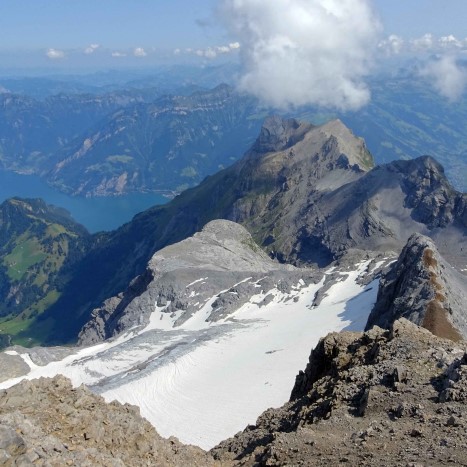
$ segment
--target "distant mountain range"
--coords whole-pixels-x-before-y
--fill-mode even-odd
[[[206,175],[214,173],[235,161],[252,143],[262,123],[256,115],[257,105],[254,99],[238,95],[225,84],[207,92],[198,92],[189,96],[167,96],[148,104],[132,105],[113,113],[92,127],[57,153],[58,161],[48,175],[49,182],[63,191],[76,195],[111,195],[131,192],[159,190],[169,192],[179,192],[200,182]]]
[[[264,117],[277,111],[266,109],[253,98],[236,92],[227,85],[220,85],[210,90],[201,88],[229,76],[226,69],[221,68],[192,73],[191,78],[182,78],[176,70],[161,72],[153,77],[135,77],[111,86],[108,77],[100,76],[101,86],[93,87],[83,78],[77,81],[77,88],[61,86],[62,81],[39,80],[36,86],[45,88],[43,97],[31,97],[34,93],[28,80],[4,80],[6,89],[0,95],[0,167],[21,172],[39,174],[60,191],[81,196],[106,196],[145,191],[177,192],[196,185],[206,177],[238,160],[254,140]],[[438,95],[425,83],[412,77],[385,77],[372,81],[372,99],[369,105],[357,112],[338,113],[328,109],[303,108],[294,110],[292,115],[317,125],[338,117],[357,134],[363,136],[376,163],[432,155],[444,166],[448,177],[456,188],[467,191],[467,133],[463,124],[467,116],[467,102],[450,103]],[[80,88],[88,94],[79,93]]]

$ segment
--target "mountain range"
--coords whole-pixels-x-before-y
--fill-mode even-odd
[[[32,319],[29,329],[41,329],[43,342],[75,343],[79,346],[22,348],[14,345],[0,355],[3,371],[0,377],[1,460],[8,462],[62,456],[73,463],[133,458],[136,466],[151,461],[174,466],[190,457],[201,465],[271,465],[349,463],[392,465],[421,459],[437,464],[449,453],[453,461],[464,462],[463,450],[456,451],[465,438],[464,379],[466,325],[464,303],[467,298],[466,195],[452,188],[439,162],[428,156],[376,165],[363,139],[355,136],[339,119],[318,126],[277,116],[266,118],[255,142],[241,159],[179,195],[166,205],[152,207],[115,231],[90,235],[60,211],[36,200],[13,199],[1,205],[0,232],[4,232],[3,273],[13,287],[16,272],[24,279],[50,276],[34,293],[56,292],[55,302],[33,316],[19,309],[13,320]],[[209,454],[160,437],[139,418],[138,410],[113,401],[135,404],[163,437],[176,436],[183,442],[211,450]],[[128,449],[110,452],[110,439],[120,439],[122,420],[127,419]],[[26,264],[20,247],[34,249],[34,264]],[[59,374],[69,377],[74,387],[86,384],[90,390],[73,388]],[[40,427],[40,435],[26,428],[31,423]],[[55,377],[34,382],[22,381],[41,377]],[[315,347],[301,372],[311,346]]]
[[[152,255],[165,246],[191,236],[211,220],[223,218],[242,224],[268,255],[282,262],[303,266],[317,265],[323,267],[359,251],[400,252],[411,234],[417,232],[432,237],[444,258],[460,270],[466,267],[466,195],[456,191],[449,184],[440,165],[430,157],[375,166],[363,140],[355,136],[338,119],[318,127],[291,119],[272,117],[266,120],[255,143],[240,161],[208,178],[197,187],[187,190],[166,205],[154,207],[136,216],[131,222],[112,232],[96,234],[89,239],[83,255],[77,259],[62,283],[59,296],[36,318],[41,327],[48,330],[47,340],[51,343],[76,338],[82,326],[89,320],[91,311],[107,299],[126,289],[129,282],[144,272]]]
[[[134,192],[160,191],[171,194],[196,185],[206,177],[238,160],[254,141],[264,116],[278,111],[265,108],[255,99],[223,84],[211,89],[204,87],[229,76],[229,71],[221,69],[193,72],[193,79],[184,81],[176,70],[163,72],[153,77],[138,77],[110,86],[105,76],[94,77],[102,86],[90,86],[90,79],[74,77],[73,85],[63,87],[62,81],[44,80],[37,82],[38,89],[46,88],[37,98],[28,80],[11,79],[4,82],[7,87],[0,95],[0,164],[4,169],[40,175],[57,189],[78,196],[105,196],[122,195]],[[461,123],[466,117],[465,102],[448,103],[425,83],[410,76],[385,77],[371,81],[373,96],[368,106],[358,112],[337,112],[331,109],[301,108],[293,111],[302,120],[318,124],[338,117],[357,134],[362,135],[377,163],[385,163],[399,159],[409,159],[431,154],[444,166],[449,179],[457,189],[466,190],[465,140],[467,136]]]

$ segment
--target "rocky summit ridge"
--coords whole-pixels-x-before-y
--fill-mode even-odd
[[[139,415],[139,408],[114,402],[106,404],[103,398],[92,393],[83,386],[74,389],[69,380],[61,375],[51,379],[42,378],[32,382],[26,381],[10,389],[0,392],[0,466],[31,466],[35,465],[60,466],[69,465],[92,466],[146,466],[151,465],[166,466],[202,466],[220,465],[199,448],[183,445],[174,438],[168,439],[161,438],[150,424]]]
[[[323,338],[312,352],[306,370],[298,374],[289,402],[279,409],[270,409],[263,413],[255,423],[233,437],[221,443],[211,451],[216,459],[234,461],[237,466],[325,466],[330,465],[395,466],[466,465],[467,413],[465,403],[467,391],[466,368],[467,358],[465,342],[457,344],[436,337],[406,320],[397,320],[387,331],[377,327],[365,333],[334,333]]]

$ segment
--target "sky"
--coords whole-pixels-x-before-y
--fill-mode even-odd
[[[0,70],[33,68],[82,70],[103,68],[140,67],[171,63],[214,63],[227,60],[237,60],[242,64],[243,73],[239,80],[239,87],[250,91],[270,104],[281,107],[312,103],[344,109],[361,107],[371,98],[364,79],[375,62],[391,58],[412,55],[435,58],[419,74],[432,79],[435,86],[451,100],[463,93],[467,80],[464,71],[459,68],[459,60],[467,57],[467,0],[50,0],[0,0]]]
[[[185,49],[204,49],[224,46],[242,39],[229,33],[215,12],[225,2],[219,0],[17,0],[0,0],[0,53],[8,52],[12,66],[14,62],[35,61],[39,54],[52,60],[67,56],[70,61],[71,52],[83,52],[92,45],[98,45],[101,52],[104,48],[109,56],[114,53],[114,58],[127,58],[140,52],[139,57],[149,59],[152,54]],[[452,35],[460,39],[467,38],[467,0],[370,0],[372,5],[384,27],[384,33],[397,35],[407,40],[429,33],[439,37]],[[262,4],[275,3],[270,0],[262,0]],[[26,60],[18,60],[23,53]],[[57,51],[48,55],[48,50]]]

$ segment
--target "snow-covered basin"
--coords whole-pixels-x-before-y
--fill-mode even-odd
[[[357,264],[355,271],[341,275],[342,279],[331,287],[318,307],[311,307],[315,293],[323,286],[324,278],[319,284],[298,288],[291,296],[273,290],[274,300],[265,306],[257,307],[264,295],[258,294],[226,320],[213,324],[205,322],[215,297],[181,327],[175,329],[171,327],[176,317],[171,318],[160,309],[155,309],[149,325],[142,331],[130,331],[113,341],[82,349],[60,361],[43,366],[34,365],[27,353],[21,355],[31,369],[26,378],[30,379],[61,374],[68,376],[76,386],[84,383],[108,401],[115,400],[140,406],[142,415],[151,422],[163,437],[176,436],[183,442],[197,445],[208,449],[253,423],[266,408],[280,406],[288,400],[298,371],[305,368],[311,350],[322,336],[330,332],[344,330],[362,330],[376,298],[377,280],[366,286],[357,284],[357,278],[365,272],[369,262]],[[13,385],[23,378],[16,378],[0,384],[0,389]]]

